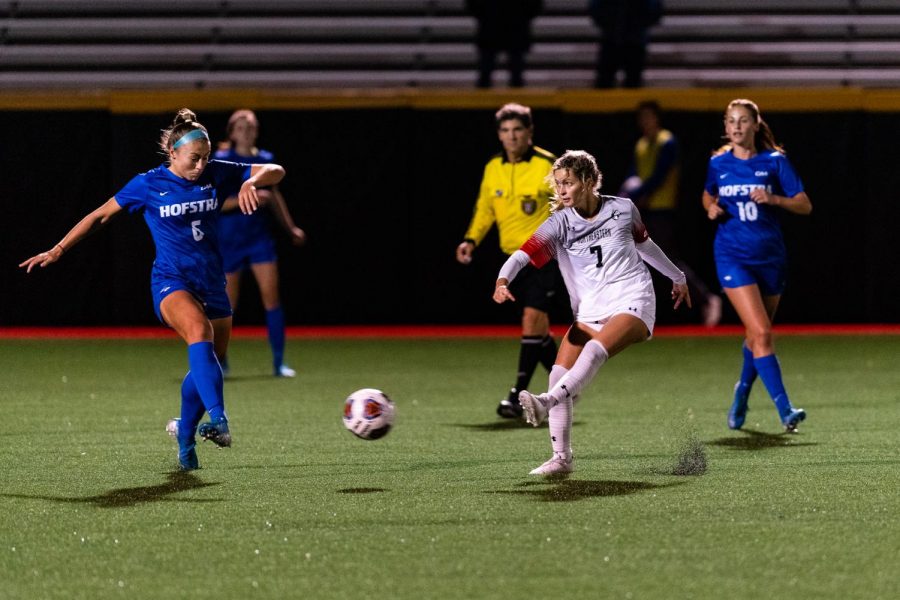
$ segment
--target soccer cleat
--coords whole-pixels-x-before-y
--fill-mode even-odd
[[[179,429],[180,418],[171,418],[167,423],[166,427],[166,431],[169,435],[173,437],[177,437]]]
[[[522,408],[524,417],[527,423],[531,424],[535,427],[540,426],[546,419],[548,415],[548,407],[544,404],[549,400],[544,396],[536,396],[527,391],[522,391],[519,395],[519,402]]]
[[[203,439],[211,441],[220,447],[230,447],[232,442],[227,419],[223,416],[216,420],[200,425],[198,433]]]
[[[743,426],[748,408],[748,401],[750,390],[750,386],[744,385],[739,381],[734,385],[734,398],[733,403],[728,413],[727,421],[729,429],[738,430]]]
[[[791,433],[797,433],[797,425],[806,418],[806,412],[802,409],[792,409],[790,413],[786,417],[781,420],[786,432]]]
[[[275,369],[274,374],[275,377],[293,378],[296,377],[296,371],[293,369],[285,365],[281,365]]]
[[[499,403],[496,413],[501,417],[509,419],[516,419],[521,418],[523,411],[521,405],[515,402],[505,399]]]
[[[574,457],[570,455],[567,460],[565,456],[554,452],[553,457],[538,467],[530,471],[529,475],[533,475],[550,476],[568,474],[574,472]]]

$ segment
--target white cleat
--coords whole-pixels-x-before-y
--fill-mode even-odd
[[[166,427],[166,431],[169,435],[176,438],[178,434],[180,418],[171,418],[167,423]]]
[[[519,401],[523,411],[523,416],[527,423],[531,424],[535,427],[540,426],[547,418],[549,410],[545,403],[550,401],[545,395],[536,396],[527,391],[521,391],[519,394]]]
[[[573,456],[565,457],[555,453],[552,458],[530,472],[529,475],[551,476],[556,475],[562,475],[572,473],[575,465]]]
[[[276,377],[291,378],[296,377],[296,371],[293,369],[285,365],[281,365],[275,374]]]

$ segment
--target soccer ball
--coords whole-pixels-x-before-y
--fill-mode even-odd
[[[353,392],[345,401],[344,406],[343,421],[346,428],[359,438],[370,440],[378,439],[385,436],[390,430],[394,421],[395,409],[393,402],[382,391],[375,389],[365,388]]]

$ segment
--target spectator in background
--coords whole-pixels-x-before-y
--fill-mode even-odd
[[[478,25],[476,36],[476,43],[479,55],[478,66],[479,75],[477,84],[478,88],[490,88],[492,84],[492,74],[495,68],[498,53],[505,52],[510,75],[509,83],[510,87],[524,87],[524,77],[525,55],[531,47],[531,20],[541,12],[543,5],[543,0],[466,0],[466,10],[477,19]]]
[[[663,11],[662,0],[589,0],[588,10],[591,17],[602,33],[598,56],[595,88],[615,88],[617,71],[624,70],[624,88],[637,88],[643,86],[643,73],[645,62],[649,28],[660,21]]]
[[[678,259],[677,226],[677,213],[680,171],[678,142],[672,132],[661,127],[661,107],[654,101],[645,101],[638,105],[636,116],[641,135],[634,148],[634,163],[628,177],[618,195],[632,199],[640,210],[645,223],[654,240],[685,274],[693,296],[700,299],[703,322],[708,327],[716,326],[721,318],[722,301],[719,296],[711,292],[705,284],[684,261]]]

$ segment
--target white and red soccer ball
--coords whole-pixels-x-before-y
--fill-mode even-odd
[[[343,421],[346,428],[358,437],[367,440],[374,440],[383,437],[391,430],[395,415],[395,406],[388,396],[378,389],[365,388],[356,391],[349,395],[345,401],[344,406]]]

